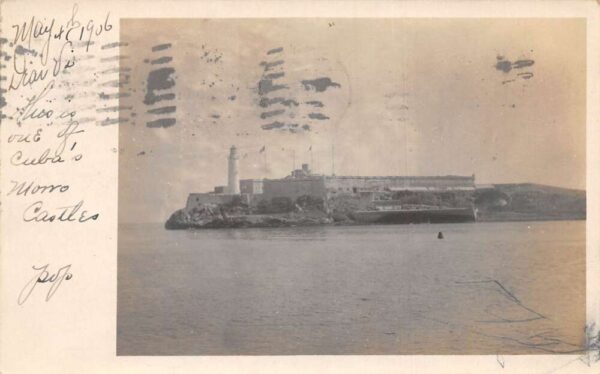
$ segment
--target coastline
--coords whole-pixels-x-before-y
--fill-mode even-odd
[[[445,223],[474,221],[479,222],[557,221],[562,220],[586,220],[586,191],[564,189],[555,187],[525,183],[523,184],[497,184],[492,188],[477,190],[469,194],[448,191],[449,201],[459,202],[446,208],[438,207],[425,213],[426,218],[420,217],[396,219],[391,222],[368,222],[359,218],[362,210],[354,203],[350,194],[347,198],[332,198],[325,201],[306,195],[294,201],[290,201],[283,207],[272,202],[265,202],[261,211],[242,203],[234,204],[205,204],[192,210],[184,208],[175,211],[163,225],[168,230],[187,229],[256,228],[339,225],[405,224],[436,223],[436,212],[441,212],[447,209],[473,209],[477,213],[471,218],[460,217],[442,218]],[[410,197],[412,203],[425,205],[431,194],[423,194]],[[398,211],[399,215],[410,215],[409,211]]]
[[[173,217],[180,211],[176,211],[164,225],[165,229],[170,230],[204,229],[253,228],[303,227],[314,226],[365,226],[381,224],[391,225],[398,224],[426,224],[426,222],[416,223],[372,223],[356,221],[348,217],[345,219],[335,219],[331,216],[317,217],[295,213],[291,214],[253,215],[246,215],[215,218],[207,220],[198,221],[186,220],[179,220]],[[586,215],[567,215],[545,216],[526,214],[511,213],[507,214],[491,216],[489,215],[481,217],[471,223],[502,222],[510,222],[559,221],[572,220],[577,221],[586,220]],[[446,222],[444,223],[463,223],[465,222]]]

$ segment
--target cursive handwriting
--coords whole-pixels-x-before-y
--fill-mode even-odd
[[[52,125],[54,120],[59,119],[57,120],[65,119],[72,121],[76,115],[76,111],[68,110],[60,112],[56,112],[53,110],[40,107],[48,93],[54,89],[55,85],[55,81],[53,80],[47,83],[39,93],[27,98],[27,103],[21,108],[17,110],[16,122],[18,126],[21,126],[24,121],[31,120],[36,120],[51,121],[47,124]]]
[[[11,190],[7,193],[7,197],[14,193],[15,196],[24,196],[37,194],[52,193],[56,191],[63,193],[69,190],[69,185],[57,184],[49,184],[43,185],[36,183],[32,181],[28,184],[25,182],[20,182],[12,180],[9,182],[13,183]]]
[[[37,201],[27,207],[23,213],[23,222],[73,222],[84,223],[93,220],[97,220],[99,216],[99,212],[91,215],[86,210],[82,210],[84,203],[83,199],[76,204],[68,206],[55,208],[57,212],[53,213],[44,208],[44,201]]]
[[[48,164],[63,163],[65,160],[58,154],[50,155],[51,151],[51,148],[46,148],[40,156],[26,157],[24,156],[22,151],[18,150],[12,155],[10,161],[13,166],[34,166]]]
[[[113,27],[110,21],[110,12],[106,13],[104,20],[99,22],[93,19],[83,21],[77,20],[78,5],[74,4],[70,17],[67,22],[62,24],[54,18],[49,20],[33,17],[28,21],[18,24],[10,25],[14,31],[12,42],[14,49],[12,56],[13,70],[9,80],[8,91],[17,90],[23,87],[32,87],[38,82],[44,81],[49,76],[56,77],[66,70],[74,66],[76,61],[73,46],[74,41],[85,42],[87,52],[98,36],[111,30]],[[53,40],[58,40],[61,44],[57,52],[53,46]],[[32,49],[37,44],[42,44],[39,51]]]
[[[10,134],[8,138],[8,143],[35,143],[40,141],[43,129],[37,129],[35,132],[31,133],[26,133],[24,134],[20,133],[14,134]]]
[[[56,155],[62,155],[67,145],[70,136],[82,133],[86,130],[79,129],[79,122],[74,120],[70,120],[65,126],[65,127],[58,132],[56,137],[61,140],[55,152]],[[74,148],[75,144],[74,142],[72,148]]]
[[[50,69],[45,67],[40,69],[32,68],[31,69],[25,64],[27,60],[27,53],[23,53],[23,66],[17,66],[18,56],[17,49],[15,49],[13,62],[14,72],[11,76],[8,91],[16,90],[22,87],[33,87],[36,82],[45,80],[48,76]],[[72,51],[72,42],[68,41],[63,44],[57,57],[53,57],[54,65],[51,71],[52,77],[56,77],[67,69],[72,68],[75,64],[75,60],[74,56],[66,58],[64,55],[65,47]],[[41,63],[45,66],[45,62]]]
[[[53,109],[36,108],[36,104],[39,102],[54,88],[55,82],[54,80],[48,82],[41,92],[36,95],[34,95],[26,100],[28,101],[26,105],[18,110],[19,115],[16,117],[16,121],[19,126],[28,119],[51,119],[54,113]]]
[[[11,26],[15,31],[13,42],[14,46],[21,43],[26,45],[28,49],[31,49],[32,41],[39,39],[43,41],[42,51],[40,54],[40,58],[43,65],[47,63],[52,32],[55,22],[54,17],[49,24],[45,24],[43,20],[36,19],[36,17],[32,16],[30,22],[25,22],[21,25],[15,23]],[[18,64],[16,59],[13,59],[14,63],[15,71],[23,71],[18,69],[18,65],[26,66],[27,62],[26,54],[24,54],[24,58],[22,60],[22,64]]]
[[[17,301],[19,305],[21,305],[26,302],[38,284],[50,284],[45,300],[49,301],[58,289],[64,280],[68,281],[68,280],[72,279],[73,275],[70,271],[71,265],[67,265],[60,268],[55,274],[48,271],[49,263],[40,267],[33,265],[34,275],[23,288],[19,294]]]

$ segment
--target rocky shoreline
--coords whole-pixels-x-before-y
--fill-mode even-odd
[[[268,201],[256,210],[244,205],[234,204],[227,205],[207,204],[189,211],[180,209],[173,213],[165,223],[165,228],[170,230],[185,229],[254,228],[313,226],[334,225],[354,225],[367,224],[353,220],[353,212],[361,209],[352,198],[346,199],[332,199],[326,204],[321,200],[307,196],[283,206]],[[490,189],[476,191],[471,194],[449,193],[440,197],[445,198],[444,205],[464,206],[471,205],[479,211],[477,220],[482,222],[515,221],[578,220],[586,220],[586,200],[585,191],[574,190],[531,184],[502,184]],[[412,193],[405,197],[408,204],[428,203],[431,195]]]
[[[183,229],[201,229],[236,228],[260,228],[283,227],[310,226],[318,226],[336,224],[334,219],[325,215],[316,216],[313,214],[302,214],[298,213],[278,214],[252,215],[238,215],[216,214],[214,216],[200,217],[185,212],[183,208],[170,215],[172,216],[165,222],[165,228],[170,230]]]

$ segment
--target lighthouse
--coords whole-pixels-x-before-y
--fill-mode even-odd
[[[228,159],[228,185],[227,192],[230,194],[240,194],[239,184],[238,163],[239,158],[236,147],[233,144],[230,149],[230,153]]]

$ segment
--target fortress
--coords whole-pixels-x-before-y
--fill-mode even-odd
[[[189,211],[207,204],[225,204],[239,199],[250,206],[255,205],[262,201],[270,201],[274,198],[288,198],[293,201],[302,196],[308,196],[320,198],[324,201],[341,196],[353,196],[372,201],[378,192],[420,191],[429,192],[475,191],[475,176],[354,176],[329,176],[312,173],[308,164],[303,164],[301,168],[294,170],[286,177],[279,179],[239,179],[238,163],[239,159],[236,147],[232,145],[228,159],[228,186],[216,186],[212,192],[202,193],[189,193],[185,209]]]

